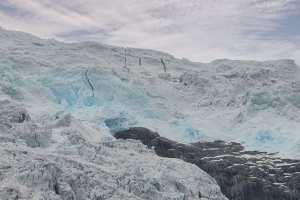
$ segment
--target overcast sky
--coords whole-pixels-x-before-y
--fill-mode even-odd
[[[178,58],[187,58],[192,61],[207,62],[221,58],[251,60],[266,60],[287,58],[294,59],[300,66],[300,0],[84,0],[0,0],[0,26],[5,29],[22,31],[33,34],[45,39],[52,38],[67,42],[93,41],[118,46],[144,48],[168,52]]]

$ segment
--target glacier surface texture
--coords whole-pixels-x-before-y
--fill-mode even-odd
[[[132,140],[126,141],[114,139],[113,134],[135,126],[146,127],[157,132],[162,136],[183,143],[220,140],[242,143],[247,149],[274,152],[285,157],[300,158],[300,68],[291,60],[283,60],[259,62],[249,61],[216,60],[208,64],[191,62],[186,59],[179,60],[166,53],[151,50],[117,47],[92,43],[67,44],[52,39],[44,40],[26,33],[9,31],[0,28],[0,131],[1,135],[0,152],[1,156],[0,173],[0,194],[8,198],[33,199],[43,198],[48,199],[132,199],[136,198],[169,199],[200,198],[225,199],[215,181],[204,172],[195,166],[178,160],[158,157],[139,142]]]
[[[109,140],[105,135],[95,140],[92,134],[98,132],[68,114],[58,113],[48,120],[41,122],[34,122],[27,111],[21,103],[15,100],[8,98],[0,100],[0,200],[7,200],[100,200],[121,200],[145,199],[158,200],[186,200],[197,199],[226,200],[215,180],[197,166],[177,159],[167,158],[161,158],[156,155],[153,149],[149,149],[138,140]]]
[[[179,60],[168,54],[157,51],[109,46],[93,43],[67,44],[52,39],[44,40],[25,33],[8,31],[0,29],[0,78],[1,100],[11,99],[21,102],[29,113],[31,118],[34,122],[45,123],[58,113],[62,112],[70,114],[84,125],[89,127],[88,136],[96,140],[113,140],[111,134],[136,126],[146,127],[156,131],[163,136],[176,141],[185,142],[221,140],[240,142],[248,149],[272,152],[277,152],[281,155],[300,159],[300,121],[299,117],[300,109],[300,68],[291,60],[282,60],[261,62],[247,61],[216,60],[208,64],[190,62],[186,59]]]

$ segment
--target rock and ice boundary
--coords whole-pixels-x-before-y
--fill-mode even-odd
[[[114,135],[118,139],[132,139],[139,140],[149,148],[153,148],[157,154],[162,157],[177,158],[196,165],[200,168],[204,170],[216,180],[220,187],[223,194],[230,199],[235,200],[259,200],[264,199],[273,200],[296,200],[300,199],[300,160],[283,159],[273,154],[269,154],[265,152],[251,151],[245,151],[244,147],[240,144],[235,142],[227,143],[223,141],[205,142],[201,142],[186,144],[175,142],[160,136],[159,134],[143,127],[133,127],[128,130],[119,132]]]

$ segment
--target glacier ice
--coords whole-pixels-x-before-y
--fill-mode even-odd
[[[119,131],[127,129],[132,126],[140,126],[149,128],[170,139],[183,142],[220,140],[242,142],[248,149],[277,152],[281,155],[299,158],[300,154],[299,149],[294,147],[300,142],[300,121],[299,117],[300,107],[300,68],[291,60],[282,60],[261,62],[220,59],[207,64],[190,62],[186,59],[179,60],[166,53],[144,49],[124,48],[92,43],[66,44],[53,39],[44,40],[25,33],[8,31],[1,29],[0,34],[1,45],[0,50],[0,76],[1,92],[13,99],[23,103],[34,122],[42,122],[61,111],[69,113],[85,125],[106,135]],[[273,140],[260,139],[262,130],[268,131]]]
[[[80,199],[85,200],[114,199],[168,199],[172,200],[189,199],[203,199],[225,200],[216,181],[196,166],[176,159],[161,158],[157,156],[153,150],[148,148],[140,142],[135,140],[116,140],[110,134],[106,135],[82,123],[69,113],[59,112],[47,119],[43,117],[43,122],[33,122],[23,105],[7,96],[9,98],[0,101],[0,114],[1,118],[0,135],[0,195],[1,199],[22,199],[26,200],[33,199],[65,200]]]

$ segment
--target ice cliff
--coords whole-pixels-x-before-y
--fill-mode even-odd
[[[8,31],[0,29],[0,84],[1,92],[9,98],[23,103],[34,122],[42,122],[50,118],[57,113],[63,111],[70,114],[94,131],[103,133],[94,137],[104,137],[109,140],[111,133],[128,129],[133,126],[147,127],[158,132],[168,138],[183,142],[222,140],[240,142],[249,149],[280,153],[285,156],[300,158],[300,117],[300,68],[291,60],[282,60],[261,62],[247,61],[216,60],[208,64],[190,62],[186,59],[179,60],[168,54],[156,51],[142,49],[124,48],[91,43],[67,44],[52,39],[44,40],[25,33]]]
[[[248,150],[263,150],[269,152],[276,152],[287,157],[300,158],[300,68],[291,60],[282,60],[261,62],[247,61],[216,60],[207,64],[190,62],[186,59],[179,60],[166,53],[151,50],[117,47],[93,43],[66,44],[52,39],[44,40],[28,34],[0,29],[0,131],[1,135],[0,152],[2,161],[0,168],[0,194],[8,198],[15,197],[26,199],[40,198],[51,199],[119,199],[148,198],[161,199],[208,198],[223,199],[220,189],[212,178],[195,166],[177,160],[158,157],[139,142],[115,140],[112,134],[136,126],[146,127],[159,133],[166,138],[182,142],[189,142],[222,140],[242,143]]]

